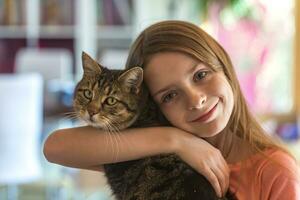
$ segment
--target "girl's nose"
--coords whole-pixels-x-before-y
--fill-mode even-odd
[[[201,109],[203,107],[207,100],[207,96],[202,92],[201,92],[198,90],[192,90],[191,92],[190,90],[187,96],[188,107],[188,111],[189,110]]]

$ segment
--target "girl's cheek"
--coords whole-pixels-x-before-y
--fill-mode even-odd
[[[172,112],[173,110],[167,106],[161,106],[160,108],[165,117],[169,120],[172,120],[173,113]]]
[[[166,117],[170,120],[175,120],[173,119],[178,118],[180,112],[181,114],[182,110],[179,109],[178,105],[172,105],[174,106],[169,106],[163,109],[162,110],[162,111]]]

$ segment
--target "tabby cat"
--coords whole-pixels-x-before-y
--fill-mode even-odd
[[[119,134],[118,131],[129,127],[140,127],[166,125],[167,121],[159,117],[159,112],[148,96],[147,90],[143,84],[143,71],[141,67],[136,67],[126,70],[111,70],[104,67],[99,64],[85,53],[83,51],[82,58],[84,73],[83,77],[77,85],[75,90],[74,101],[74,109],[81,119],[85,121],[90,125],[107,131],[111,134]],[[234,199],[233,195],[228,192],[225,198],[218,198],[214,190],[206,178],[198,173],[174,154],[168,155],[160,155],[137,160],[103,165],[105,173],[114,195],[119,200],[202,200]]]

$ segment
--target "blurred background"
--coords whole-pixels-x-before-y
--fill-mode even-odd
[[[258,117],[267,131],[275,137],[279,137],[300,161],[300,60],[299,56],[300,46],[299,24],[300,20],[300,5],[298,0],[273,1],[261,0],[0,0],[0,199],[44,200],[76,200],[87,199],[110,200],[109,190],[101,173],[68,168],[48,163],[42,153],[43,141],[53,130],[81,125],[67,113],[72,112],[72,97],[75,84],[82,77],[81,52],[85,51],[107,67],[120,69],[124,67],[129,47],[139,32],[152,23],[166,19],[186,20],[199,25],[223,45],[231,57],[237,72],[243,91],[252,110]]]

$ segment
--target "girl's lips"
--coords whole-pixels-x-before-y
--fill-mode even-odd
[[[202,115],[198,118],[190,122],[203,122],[209,119],[212,115],[216,109],[217,106],[219,102],[217,102],[215,106],[209,111],[206,113]]]

